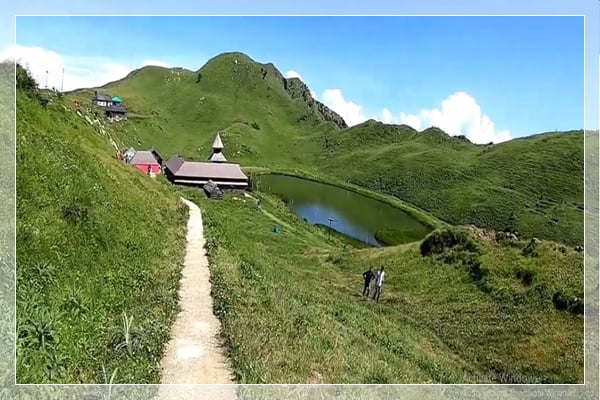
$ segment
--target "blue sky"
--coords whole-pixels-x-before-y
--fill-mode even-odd
[[[61,68],[65,67],[65,90],[80,85],[97,85],[121,77],[131,69],[153,63],[197,69],[210,58],[224,51],[243,51],[259,62],[273,62],[284,74],[294,70],[313,90],[317,98],[336,110],[351,124],[372,117],[388,122],[409,123],[420,130],[434,124],[454,134],[466,134],[477,142],[498,141],[545,131],[579,129],[583,128],[583,17],[17,17],[17,43],[37,78],[43,85],[45,69],[52,69],[51,86],[59,86]]]

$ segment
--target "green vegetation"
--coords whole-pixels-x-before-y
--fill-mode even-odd
[[[490,146],[475,145],[432,128],[420,133],[407,126],[392,126],[370,121],[339,134],[328,134],[329,151],[323,160],[324,168],[357,185],[393,195],[417,206],[452,224],[470,224],[496,230],[511,228],[528,237],[536,236],[572,244],[583,244],[583,131],[539,135]]]
[[[247,167],[258,167],[291,172],[299,170],[323,180],[334,180],[394,196],[452,224],[470,224],[496,230],[511,228],[528,237],[538,237],[574,245],[583,245],[583,131],[542,134],[495,145],[476,145],[463,138],[450,136],[435,127],[419,132],[405,125],[386,125],[372,120],[345,130],[327,120],[306,102],[298,80],[286,80],[272,64],[260,64],[239,53],[227,53],[214,58],[196,72],[176,68],[146,67],[133,72],[125,79],[107,85],[101,89],[111,94],[119,94],[132,112],[153,118],[134,118],[116,128],[123,141],[139,148],[156,147],[166,158],[175,153],[191,159],[206,160],[211,153],[210,146],[217,130],[222,132],[226,157]],[[88,105],[92,90],[74,92],[71,96]],[[393,238],[394,234],[381,232],[382,237]]]
[[[17,101],[17,298],[17,382],[22,383],[109,383],[156,383],[160,374],[159,365],[177,306],[177,292],[185,242],[186,209],[162,182],[156,182],[116,160],[106,137],[72,110],[69,103],[50,93],[41,94],[35,88],[19,86]],[[47,101],[40,104],[42,94]]]
[[[492,146],[478,146],[434,128],[419,133],[405,126],[390,126],[371,121],[345,130],[317,104],[307,102],[297,81],[290,85],[271,64],[258,64],[238,52],[217,56],[198,71],[145,67],[101,90],[120,96],[135,118],[117,124],[95,123],[88,89],[64,97],[19,84],[17,136],[18,193],[17,222],[17,382],[90,383],[155,383],[159,376],[159,363],[177,307],[177,290],[183,253],[186,210],[177,200],[178,194],[197,202],[203,210],[214,302],[237,380],[241,383],[579,383],[583,381],[583,255],[571,246],[583,242],[583,133],[543,134]],[[292,173],[355,190],[417,214],[437,229],[421,241],[385,248],[363,248],[342,236],[303,222],[279,199],[256,187],[261,203],[229,192],[222,201],[210,201],[197,189],[167,186],[162,177],[154,181],[113,158],[114,147],[157,148],[165,158],[177,153],[195,160],[207,159],[215,132],[221,131],[227,157],[255,175],[271,171]],[[386,267],[386,281],[379,305],[361,298],[362,273],[369,265]],[[448,223],[519,231],[523,239],[492,240],[473,230],[451,227]],[[406,235],[399,226],[377,230],[378,239],[393,244]],[[530,241],[532,235],[545,240]]]
[[[277,198],[261,193],[261,203],[230,193],[221,201],[208,200],[194,189],[182,189],[183,195],[197,202],[203,210],[211,269],[215,312],[219,316],[237,379],[242,383],[324,383],[505,382],[531,383],[583,382],[583,317],[573,312],[556,310],[553,295],[558,291],[571,300],[582,295],[583,255],[568,247],[564,253],[558,244],[545,241],[538,245],[538,257],[521,255],[528,242],[508,240],[498,243],[480,238],[464,230],[446,229],[433,232],[422,244],[434,243],[432,255],[422,256],[420,243],[384,248],[353,248],[321,228],[303,223]],[[368,266],[385,266],[387,277],[380,304],[361,299],[362,273]],[[273,224],[280,227],[280,233],[273,233]]]

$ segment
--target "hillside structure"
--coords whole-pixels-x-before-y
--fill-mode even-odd
[[[93,105],[105,108],[105,116],[109,119],[113,121],[120,121],[126,119],[127,111],[123,104],[122,99],[118,96],[112,97],[104,94],[98,93],[96,90],[92,99],[92,105]]]
[[[248,186],[248,178],[243,172],[238,164],[228,163],[222,153],[223,143],[218,133],[213,143],[213,153],[208,162],[200,162],[186,161],[178,155],[172,156],[167,162],[165,166],[165,173],[170,182],[177,184],[204,186],[211,181],[222,189],[246,189]]]
[[[137,151],[128,163],[134,166],[141,171],[147,174],[152,175],[156,175],[161,173],[161,166],[159,162],[156,158],[152,151]]]
[[[104,94],[98,93],[96,90],[93,97],[92,98],[92,104],[98,106],[103,107],[107,107],[113,104],[112,98],[109,96]]]
[[[108,119],[112,121],[119,121],[127,119],[127,112],[124,106],[120,103],[116,103],[111,105],[107,107],[106,108],[105,114]]]

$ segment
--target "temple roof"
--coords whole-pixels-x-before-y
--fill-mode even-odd
[[[218,149],[220,150],[224,148],[221,138],[219,133],[218,132],[213,143],[212,148],[216,150]]]

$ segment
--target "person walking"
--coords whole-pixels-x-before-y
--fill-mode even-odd
[[[368,299],[370,292],[370,286],[371,282],[375,276],[375,275],[372,270],[372,267],[368,267],[370,268],[362,274],[364,280],[363,297],[367,297]]]
[[[378,272],[375,279],[375,288],[373,296],[373,300],[376,300],[376,302],[379,302],[379,298],[381,293],[381,289],[384,281],[385,272],[384,271],[384,267],[382,266]]]

